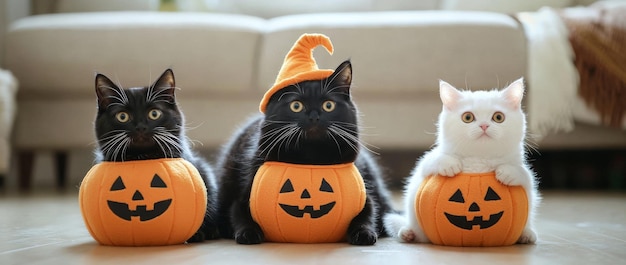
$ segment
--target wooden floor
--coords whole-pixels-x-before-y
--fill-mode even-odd
[[[0,195],[0,264],[206,264],[389,264],[393,265],[408,264],[626,264],[626,194],[602,193],[550,192],[544,194],[544,201],[540,209],[537,225],[540,241],[535,245],[517,245],[509,247],[487,248],[465,248],[443,247],[426,244],[402,244],[388,238],[381,239],[374,247],[358,247],[345,244],[283,244],[267,243],[251,246],[236,245],[232,240],[209,241],[204,243],[161,247],[144,247],[140,248],[99,246],[90,236],[84,226],[78,207],[76,194]]]

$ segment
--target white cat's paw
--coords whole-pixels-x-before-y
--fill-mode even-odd
[[[524,173],[520,171],[517,167],[509,165],[502,165],[496,168],[496,177],[502,184],[510,186],[518,186],[524,184]]]
[[[461,160],[451,156],[442,156],[437,162],[436,169],[436,173],[442,176],[446,176],[451,177],[456,175],[462,171],[463,167]]]
[[[404,228],[401,228],[398,234],[398,238],[399,238],[401,242],[405,242],[407,243],[414,242],[415,238],[416,238],[415,233],[414,231],[407,227],[402,227]]]
[[[404,227],[399,230],[398,236],[401,242],[410,243],[412,242],[417,243],[428,243],[429,241],[425,235],[422,231],[418,229],[417,231],[414,230],[409,227]]]
[[[517,243],[520,244],[534,244],[537,240],[537,234],[531,229],[525,228],[518,240]]]

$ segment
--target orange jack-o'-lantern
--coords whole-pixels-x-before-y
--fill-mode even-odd
[[[520,236],[526,224],[528,216],[528,198],[522,186],[507,186],[499,182],[495,177],[495,172],[481,174],[477,173],[462,173],[453,177],[437,176],[431,176],[424,180],[416,196],[416,217],[419,221],[425,234],[433,244],[455,246],[501,246],[514,244]]]
[[[363,209],[366,197],[364,182],[358,170],[353,163],[334,165],[300,165],[277,162],[266,162],[260,167],[255,176],[253,183],[250,200],[250,210],[253,218],[261,227],[267,240],[273,242],[311,243],[336,242],[345,240],[348,227],[353,218]]]
[[[205,214],[207,203],[206,188],[196,168],[186,160],[177,159],[161,159],[121,162],[103,162],[93,166],[82,181],[79,192],[79,204],[86,227],[94,239],[103,245],[134,246],[165,245],[184,243],[188,239],[199,229]]]

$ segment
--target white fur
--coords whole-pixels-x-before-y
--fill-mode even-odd
[[[416,218],[415,201],[416,194],[425,177],[434,174],[452,177],[461,172],[474,173],[495,171],[497,179],[505,185],[522,185],[529,197],[529,219],[517,243],[534,243],[537,237],[533,227],[536,206],[540,200],[535,181],[535,175],[527,163],[524,146],[526,131],[526,119],[521,107],[521,102],[524,92],[524,79],[518,79],[503,90],[481,91],[460,91],[443,81],[440,82],[440,94],[443,105],[438,122],[437,145],[419,160],[409,179],[404,191],[404,216],[393,214],[385,215],[385,226],[391,234],[397,236],[401,242],[415,242],[422,243],[429,242]],[[502,112],[505,116],[504,122],[498,123],[491,119],[496,111]],[[475,121],[468,123],[463,122],[462,115],[466,112],[474,113]],[[481,126],[488,126],[484,131]]]
[[[16,112],[16,102],[15,98],[18,88],[18,81],[10,71],[0,69],[0,174],[8,173],[11,150],[11,133]]]

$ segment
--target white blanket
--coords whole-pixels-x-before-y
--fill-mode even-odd
[[[573,107],[577,97],[578,82],[578,73],[572,62],[575,56],[569,42],[567,29],[557,14],[552,8],[545,7],[536,12],[519,13],[518,17],[524,27],[528,42],[528,102],[527,109],[529,125],[529,131],[537,140],[551,133],[572,131],[574,124]]]
[[[10,135],[12,130],[12,126],[15,116],[16,101],[15,97],[18,85],[14,76],[8,71],[0,69],[0,174],[5,174],[8,170],[11,150],[10,145]]]

